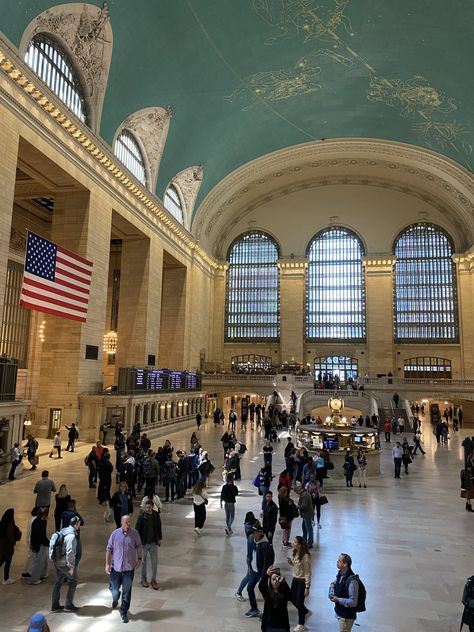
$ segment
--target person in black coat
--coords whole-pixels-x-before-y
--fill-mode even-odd
[[[110,493],[112,478],[113,467],[110,461],[110,452],[105,452],[99,462],[98,471],[99,482],[97,496],[99,503],[102,504],[106,500],[110,500]]]
[[[118,489],[111,498],[110,504],[113,509],[115,523],[119,529],[121,525],[121,520],[123,516],[133,514],[133,502],[127,485],[125,482],[121,482]]]
[[[278,507],[273,500],[273,493],[269,490],[265,495],[264,499],[262,503],[262,515],[261,513],[263,530],[269,541],[272,541],[275,532],[276,526],[278,519]]]
[[[267,575],[262,577],[258,586],[264,600],[264,607],[261,626],[262,632],[269,630],[278,630],[284,632],[289,632],[290,628],[288,612],[288,602],[293,603],[293,597],[290,588],[283,577],[281,576],[278,568],[270,567],[267,572]]]

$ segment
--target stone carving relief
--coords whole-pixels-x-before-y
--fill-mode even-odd
[[[130,130],[139,142],[144,153],[149,173],[148,181],[150,190],[154,191],[156,187],[156,183],[160,164],[169,129],[170,121],[173,114],[172,108],[169,106],[165,108],[159,107],[149,107],[135,112],[125,119],[118,130],[117,135],[124,129]]]
[[[44,33],[52,35],[64,48],[68,52],[71,59],[79,68],[82,72],[87,92],[85,96],[90,122],[90,126],[96,133],[99,129],[102,107],[106,89],[112,53],[112,31],[110,23],[107,2],[103,2],[102,9],[90,4],[78,3],[59,5],[46,10],[35,18],[28,26],[24,32],[20,46],[20,52],[23,56],[30,40],[38,33]]]
[[[19,230],[12,226],[11,231],[9,247],[10,251],[15,253],[24,254],[26,247],[26,233]]]
[[[174,184],[181,194],[185,206],[184,211],[185,225],[188,226],[202,181],[203,173],[203,165],[198,165],[187,168],[176,175],[172,180],[170,184]]]

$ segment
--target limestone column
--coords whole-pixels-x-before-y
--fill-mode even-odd
[[[291,362],[293,358],[296,363],[304,364],[304,347],[305,333],[304,329],[305,297],[307,262],[306,258],[290,259],[279,259],[280,281],[280,344],[281,362]]]
[[[135,240],[124,240],[122,246],[120,282],[120,291],[117,334],[116,371],[121,367],[132,366],[142,367],[147,365],[149,354],[158,355],[161,304],[163,253],[157,239],[144,238]]]
[[[3,313],[4,298],[8,257],[11,231],[17,164],[18,157],[19,137],[18,133],[15,128],[14,119],[10,119],[9,115],[3,110],[0,122],[0,145],[1,149],[0,172],[0,180],[1,184],[0,191],[0,314]]]
[[[461,365],[459,372],[453,364],[453,378],[470,379],[474,378],[474,252],[468,252],[464,254],[456,254],[453,258],[456,264],[456,271],[458,294],[458,300],[459,336],[461,359]]]
[[[226,283],[227,265],[224,264],[214,272],[211,312],[211,326],[210,339],[209,362],[217,368],[223,369],[224,359],[225,314],[226,294]]]
[[[374,377],[378,373],[385,373],[392,371],[396,378],[396,373],[394,369],[393,298],[393,268],[396,258],[392,255],[377,255],[363,258],[365,270],[366,294],[366,327],[367,349],[367,370],[370,376]]]
[[[56,194],[51,231],[51,240],[93,262],[93,266],[87,321],[83,323],[45,314],[45,341],[43,348],[39,381],[37,416],[36,423],[49,425],[50,408],[61,408],[61,423],[69,425],[73,422],[80,420],[78,393],[97,393],[102,387],[102,368],[101,359],[106,310],[107,279],[108,273],[112,208],[110,200],[104,192],[97,188],[92,191],[80,191]],[[97,431],[94,425],[100,425],[100,419],[90,421],[91,427],[81,427],[81,438],[95,439]],[[86,359],[86,345],[98,348],[98,359]]]

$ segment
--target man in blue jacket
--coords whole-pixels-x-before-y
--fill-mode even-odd
[[[249,536],[247,544],[247,557],[248,571],[250,578],[247,587],[251,609],[244,614],[248,618],[260,615],[255,596],[255,587],[262,577],[266,576],[268,568],[273,565],[274,559],[274,551],[272,545],[266,538],[263,532],[263,528],[260,522],[256,521],[252,527],[253,533]],[[254,549],[256,554],[255,559],[256,571],[252,566],[252,561]]]

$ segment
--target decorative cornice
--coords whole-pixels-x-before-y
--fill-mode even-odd
[[[203,260],[212,268],[216,269],[218,265],[214,258],[210,257],[206,252],[183,226],[175,223],[167,214],[161,202],[141,185],[116,158],[110,150],[83,124],[49,90],[16,56],[12,51],[6,52],[5,42],[0,42],[0,69],[4,75],[16,85],[54,121],[66,132],[72,140],[86,150],[100,168],[103,168],[140,203],[158,219],[162,225],[172,232],[179,242],[198,253]]]
[[[375,254],[368,257],[362,257],[362,264],[367,268],[391,268],[396,263],[397,257],[391,255],[381,254],[379,255]]]
[[[172,178],[171,182],[176,186],[179,193],[181,195],[184,206],[184,215],[186,225],[189,225],[198,193],[202,183],[203,175],[203,165],[195,165],[185,169]]]

